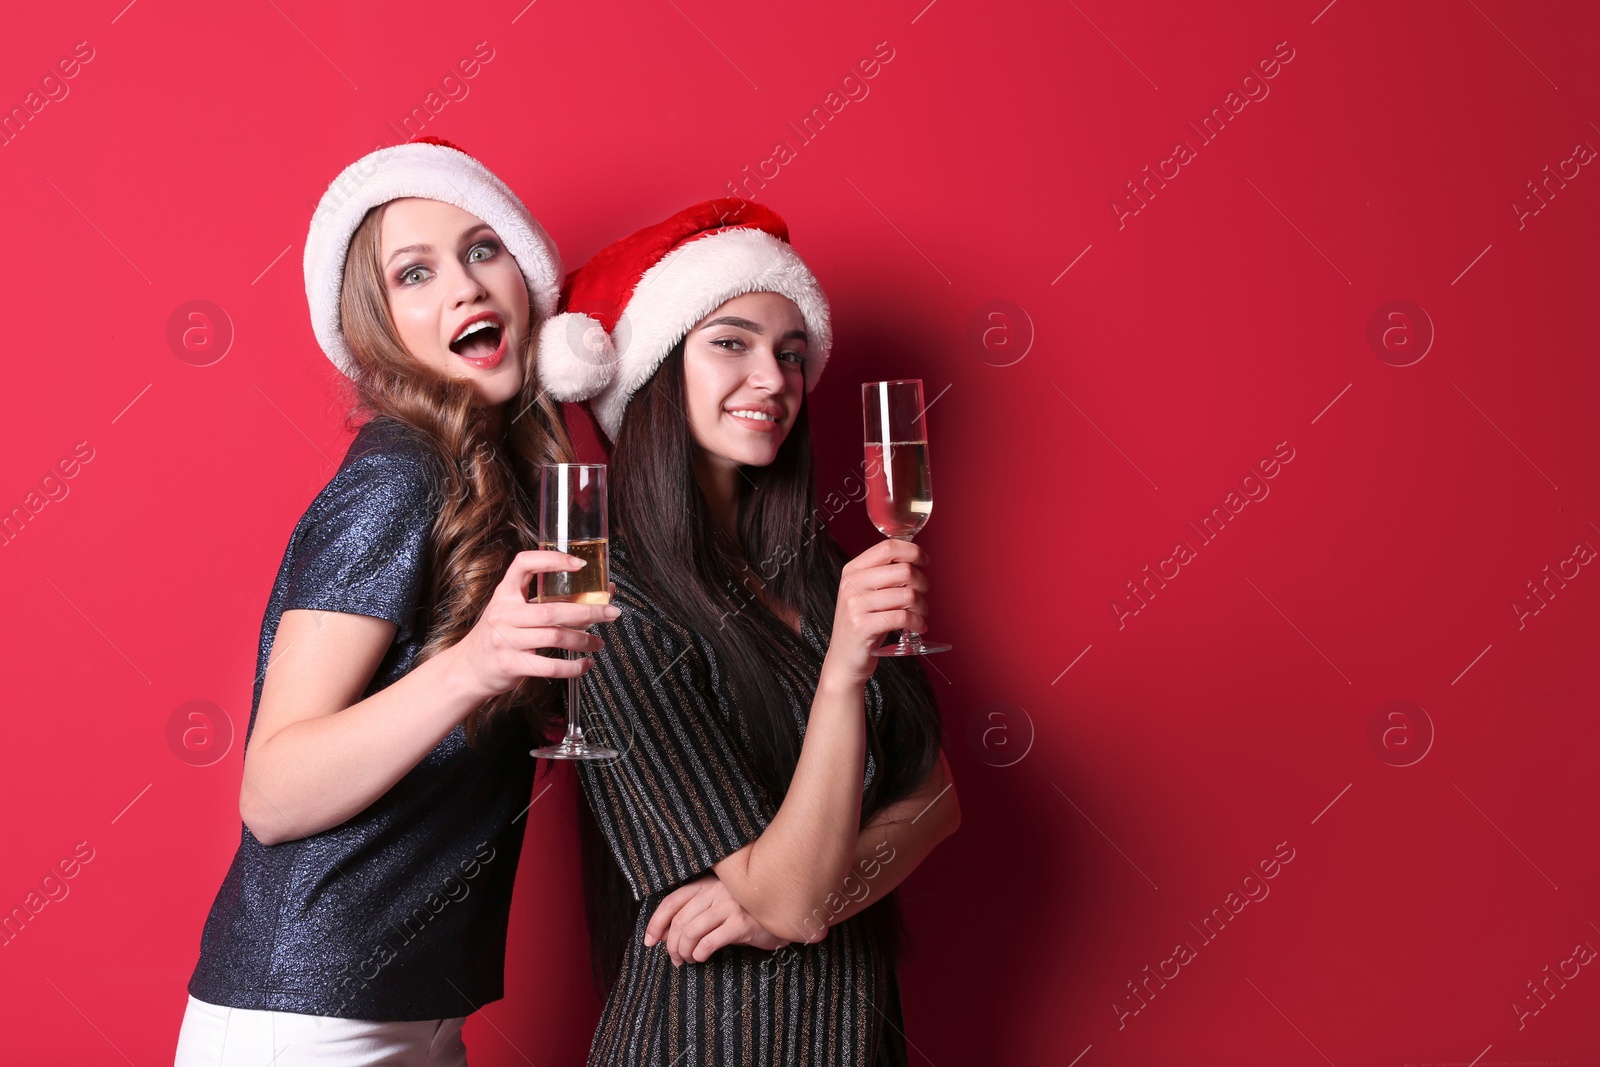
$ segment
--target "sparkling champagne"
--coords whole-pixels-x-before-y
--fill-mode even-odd
[[[866,443],[865,448],[867,492],[866,503],[872,522],[886,537],[911,538],[922,528],[932,512],[931,481],[926,440],[914,442]]]
[[[539,546],[543,550],[561,551],[586,561],[588,565],[576,571],[558,571],[539,574],[540,584],[538,598],[540,602],[569,602],[589,604],[607,604],[610,600],[608,568],[608,538],[569,541],[564,548],[555,540],[540,541]]]

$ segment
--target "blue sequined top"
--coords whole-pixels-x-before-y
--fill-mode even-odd
[[[267,846],[242,827],[240,844],[203,928],[200,957],[187,991],[199,1000],[219,1005],[383,1021],[423,1020],[461,1016],[503,996],[503,969],[509,908],[535,768],[528,728],[511,719],[477,752],[468,748],[461,724],[381,798],[345,823],[310,836]],[[261,631],[250,724],[253,731],[268,656],[283,610],[316,609],[376,616],[394,623],[398,630],[363,697],[389,686],[411,669],[425,637],[429,534],[440,505],[435,468],[413,429],[381,417],[362,426],[335,476],[296,524],[272,588]]]

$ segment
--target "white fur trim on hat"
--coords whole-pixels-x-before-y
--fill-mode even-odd
[[[809,331],[804,384],[808,393],[819,379],[832,346],[828,305],[816,278],[787,242],[760,230],[738,227],[697,239],[674,249],[643,274],[610,338],[618,355],[614,376],[591,405],[601,428],[615,441],[628,400],[654,373],[671,349],[700,321],[726,301],[748,293],[770,290],[795,302]]]
[[[540,383],[553,399],[563,402],[575,402],[593,397],[611,380],[616,370],[617,352],[612,339],[599,321],[585,314],[565,311],[548,319],[539,328],[535,367]]]
[[[349,377],[357,367],[340,322],[340,293],[348,245],[368,210],[397,198],[418,197],[449,203],[488,222],[515,259],[527,285],[537,320],[545,320],[555,312],[562,273],[559,254],[553,241],[513,192],[479,161],[461,150],[432,143],[408,143],[377,150],[352,163],[331,183],[316,209],[308,232],[303,263],[308,301],[315,337],[331,361]]]

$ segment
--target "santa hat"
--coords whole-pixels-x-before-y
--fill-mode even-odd
[[[479,161],[451,143],[435,137],[423,137],[407,143],[376,150],[346,167],[327,189],[317,207],[308,232],[303,260],[306,288],[315,337],[331,361],[348,377],[356,373],[356,362],[340,323],[340,294],[349,243],[368,210],[397,198],[416,197],[441,201],[471,213],[490,225],[514,258],[525,280],[537,321],[542,321],[556,312],[562,268],[555,244],[514,193]]]
[[[809,333],[803,381],[808,394],[822,373],[832,343],[827,301],[815,277],[789,245],[787,224],[772,210],[740,198],[721,198],[698,204],[608,246],[565,280],[562,313],[546,321],[540,330],[537,362],[540,378],[555,399],[569,401],[593,398],[592,409],[604,433],[615,440],[629,399],[651,377],[670,351],[694,326],[727,300],[752,292],[776,292],[796,303]]]

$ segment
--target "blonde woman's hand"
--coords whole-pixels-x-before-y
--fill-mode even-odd
[[[532,550],[517,553],[472,630],[448,651],[468,684],[483,692],[485,699],[511,690],[525,677],[568,678],[580,676],[593,666],[590,658],[569,659],[538,655],[540,649],[561,649],[589,653],[605,647],[602,639],[584,631],[587,626],[616,619],[621,612],[615,606],[558,602],[529,603],[527,590],[537,574],[576,570],[585,564],[579,558],[558,551]]]

